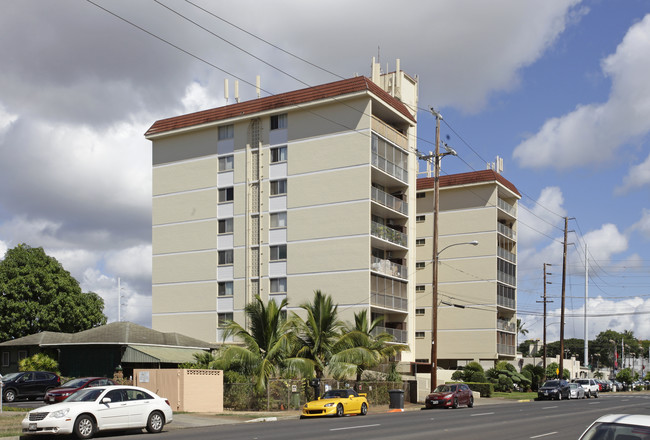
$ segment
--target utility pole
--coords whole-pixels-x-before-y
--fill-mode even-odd
[[[589,269],[588,262],[588,246],[585,242],[585,294],[584,317],[584,358],[583,365],[587,365],[588,361],[588,316],[587,312],[588,302],[588,273]]]
[[[433,267],[433,277],[432,320],[432,332],[431,355],[431,391],[433,392],[437,386],[437,345],[438,339],[437,335],[438,313],[438,238],[439,234],[438,227],[439,203],[439,190],[440,158],[439,145],[440,147],[440,121],[442,118],[441,114],[432,109],[431,110],[436,119],[436,134],[434,164],[434,202],[433,225],[433,249],[432,253]]]
[[[537,301],[538,303],[541,302],[543,303],[543,308],[544,312],[543,317],[543,359],[544,379],[546,379],[546,366],[547,350],[546,329],[547,307],[547,303],[554,302],[547,300],[547,284],[552,284],[552,282],[546,280],[547,275],[553,275],[547,272],[547,266],[552,266],[552,264],[547,263],[543,263],[543,279],[544,283],[543,292],[543,301]]]
[[[562,279],[561,302],[561,310],[560,333],[560,352],[559,377],[561,379],[563,379],[564,354],[564,330],[565,308],[565,300],[566,278],[567,250],[568,221],[568,217],[565,217],[564,237],[563,248],[563,266]]]

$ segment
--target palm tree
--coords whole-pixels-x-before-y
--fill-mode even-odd
[[[522,322],[522,320],[521,319],[517,319],[516,327],[517,331],[517,335],[520,334],[525,337],[529,332],[529,330],[525,328],[526,323]]]
[[[279,305],[271,299],[266,306],[258,295],[255,300],[244,307],[250,323],[250,330],[246,329],[236,322],[232,321],[227,324],[224,337],[233,336],[242,342],[244,346],[234,345],[227,345],[219,353],[216,363],[223,369],[234,368],[238,369],[243,373],[254,377],[256,389],[261,392],[266,388],[269,378],[276,377],[279,370],[311,376],[313,372],[313,366],[303,359],[298,359],[287,357],[290,351],[292,336],[291,328],[282,311],[288,304],[285,298]]]
[[[325,370],[329,367],[336,367],[330,363],[337,342],[341,336],[341,331],[344,327],[344,323],[338,318],[338,306],[333,303],[332,298],[317,289],[314,293],[313,302],[300,305],[307,315],[305,321],[293,312],[292,321],[295,329],[296,345],[295,357],[311,362],[315,371],[317,378],[322,378]]]
[[[332,360],[335,365],[346,365],[346,369],[351,368],[355,369],[357,383],[361,381],[363,372],[380,364],[402,351],[406,350],[407,346],[399,344],[390,344],[394,339],[393,335],[386,332],[376,333],[375,329],[382,323],[384,317],[378,317],[369,323],[367,309],[355,314],[355,325],[347,328],[344,334],[335,346],[337,353],[332,356]]]

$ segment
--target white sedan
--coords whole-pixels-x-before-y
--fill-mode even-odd
[[[117,385],[89,388],[78,391],[69,397],[63,402],[31,410],[22,421],[22,435],[57,434],[74,434],[81,439],[89,439],[97,432],[107,430],[121,430],[146,428],[148,432],[155,433],[160,432],[166,423],[172,423],[173,415],[169,401],[144,388]]]

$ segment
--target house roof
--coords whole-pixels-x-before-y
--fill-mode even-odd
[[[306,103],[318,100],[338,97],[359,92],[368,92],[375,95],[409,120],[415,123],[415,119],[408,109],[401,101],[387,93],[379,86],[366,77],[361,76],[330,83],[261,98],[189,114],[158,120],[144,133],[146,137],[172,131],[201,125],[227,119]]]
[[[167,333],[154,330],[129,322],[116,322],[73,334],[53,332],[44,332],[3,342],[0,346],[22,346],[35,345],[39,346],[68,345],[115,344],[139,344],[175,347],[188,347],[200,349],[210,349],[210,344],[206,342],[177,333]]]
[[[439,182],[440,188],[446,187],[466,185],[495,181],[499,183],[520,197],[521,195],[515,186],[501,175],[493,170],[481,170],[483,171],[478,171],[463,173],[440,176]],[[417,190],[422,190],[434,188],[434,178],[419,178],[417,181]]]
[[[128,345],[121,359],[121,363],[187,363],[196,362],[195,353],[204,353],[204,351],[196,348],[176,347],[153,346],[145,345]]]

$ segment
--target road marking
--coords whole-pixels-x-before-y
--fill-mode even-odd
[[[329,430],[331,431],[347,430],[356,429],[360,429],[364,428],[380,426],[380,424],[372,424],[370,425],[364,425],[349,427],[337,428],[333,428]]]
[[[543,437],[551,435],[557,434],[557,432],[550,432],[548,433],[542,434],[535,436],[529,437],[530,439],[534,439]]]
[[[488,413],[484,413],[472,414],[471,417],[478,416],[491,415],[495,414],[494,412],[490,412]]]
[[[544,407],[541,409],[553,409],[559,407],[557,406],[553,406],[549,407]]]

